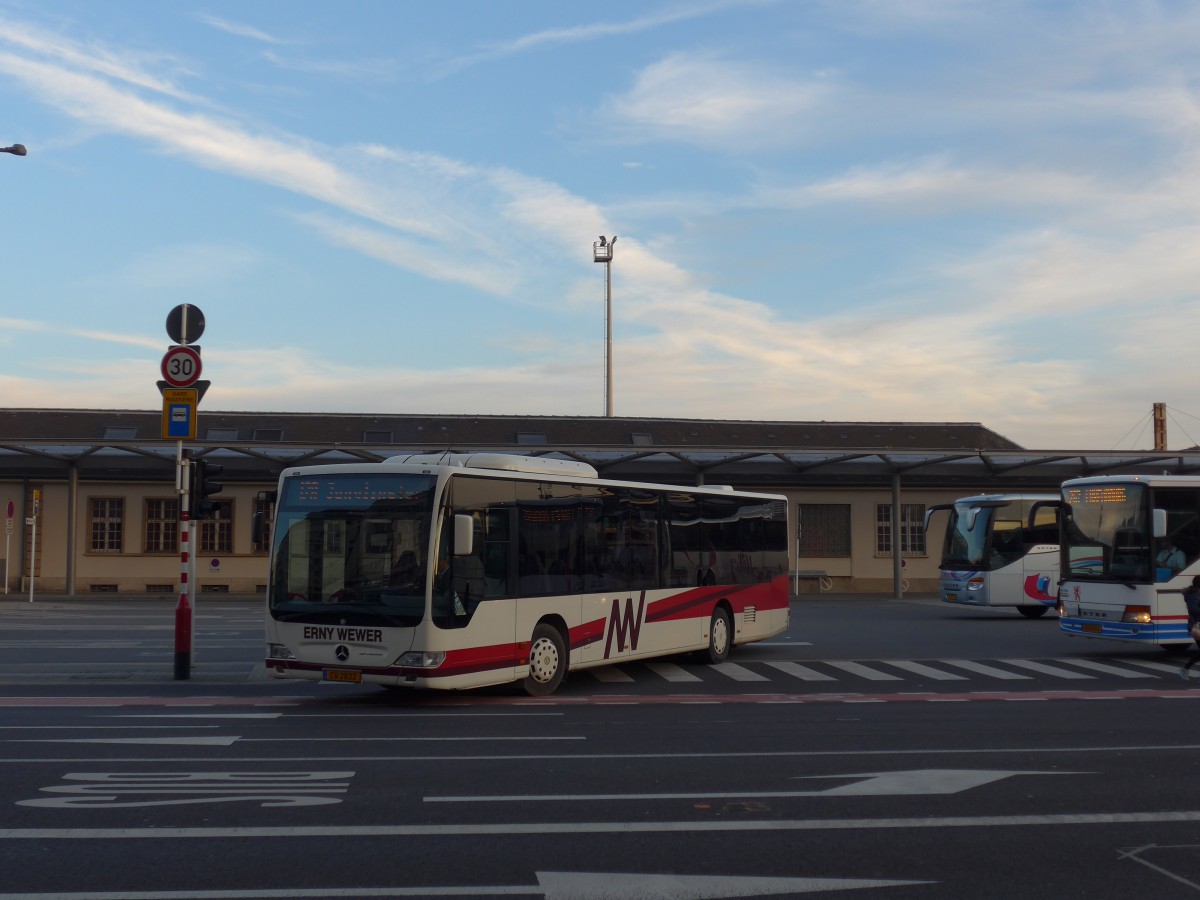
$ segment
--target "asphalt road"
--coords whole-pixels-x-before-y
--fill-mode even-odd
[[[671,898],[832,895],[849,898],[1171,898],[1200,896],[1200,731],[1191,712],[1200,693],[1176,679],[1173,660],[1158,652],[1060,638],[1055,621],[945,606],[936,602],[821,598],[797,602],[789,634],[737,653],[724,671],[678,659],[619,667],[620,681],[577,672],[553,697],[533,700],[506,688],[460,694],[412,693],[267,680],[261,671],[261,610],[253,602],[213,601],[199,617],[196,670],[187,682],[171,679],[173,610],[144,601],[49,602],[37,610],[0,604],[0,900],[16,897],[432,897]]]

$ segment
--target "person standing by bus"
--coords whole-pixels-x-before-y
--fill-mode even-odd
[[[1196,635],[1194,630],[1200,621],[1200,574],[1193,577],[1191,585],[1183,591],[1183,598],[1186,606],[1188,617],[1188,629],[1200,648],[1200,639]]]

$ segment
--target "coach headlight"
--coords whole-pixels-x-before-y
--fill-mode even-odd
[[[296,658],[286,645],[272,643],[267,645],[267,657],[271,659],[284,659],[288,660]]]
[[[1142,624],[1151,624],[1151,614],[1149,606],[1136,606],[1133,605],[1125,607],[1121,622],[1125,623]]]
[[[433,669],[439,667],[444,661],[446,657],[446,652],[416,651],[410,651],[405,653],[396,661],[395,665],[407,668],[418,668]]]
[[[971,579],[967,582],[966,589],[969,591],[980,591],[984,586],[984,578],[976,577]]]

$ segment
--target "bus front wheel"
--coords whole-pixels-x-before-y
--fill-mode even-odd
[[[535,626],[530,644],[529,655],[529,674],[524,681],[524,689],[530,696],[542,696],[550,694],[560,685],[565,676],[567,668],[567,657],[565,645],[562,635],[557,628],[543,622]]]
[[[723,606],[719,606],[714,610],[710,624],[710,633],[707,651],[703,651],[703,657],[707,662],[715,664],[727,661],[732,648],[733,638],[732,620],[728,610]]]
[[[1034,605],[1023,605],[1017,607],[1018,612],[1022,615],[1028,618],[1038,618],[1042,616],[1048,611],[1049,607],[1044,605],[1032,606]]]

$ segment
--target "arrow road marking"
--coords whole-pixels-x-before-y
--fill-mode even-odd
[[[910,771],[814,776],[803,776],[802,779],[863,779],[849,784],[814,791],[779,791],[644,793],[602,794],[430,796],[423,798],[426,803],[479,802],[540,802],[582,801],[766,798],[791,798],[837,796],[881,796],[953,794],[1017,775],[1047,775],[1082,774],[1056,771],[1028,771],[923,769]]]
[[[343,897],[379,898],[452,896],[456,897],[543,896],[548,900],[710,900],[714,898],[741,898],[788,895],[935,883],[928,881],[868,879],[650,875],[618,873],[537,872],[538,885],[394,887],[316,888],[240,890],[156,891],[123,891],[75,893],[0,893],[0,900],[275,900],[279,898],[326,898],[335,893]]]
[[[713,898],[737,898],[788,895],[933,883],[928,881],[861,879],[758,877],[750,876],[698,876],[601,873],[537,872],[538,881],[547,900],[617,900],[621,898],[638,898],[642,900],[709,900]]]

